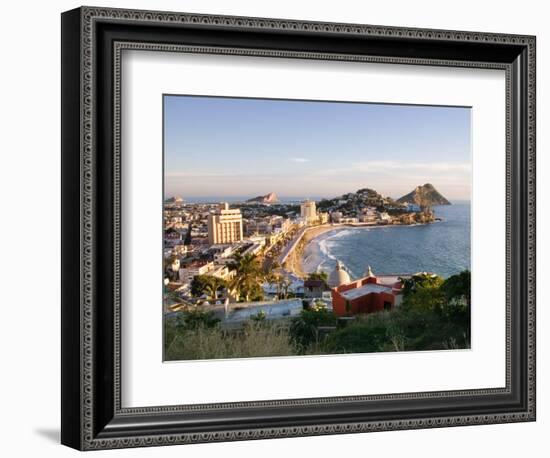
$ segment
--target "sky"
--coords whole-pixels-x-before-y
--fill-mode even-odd
[[[280,197],[334,197],[368,187],[393,198],[398,198],[422,184],[431,183],[449,200],[469,200],[471,181],[471,109],[467,107],[450,107],[258,99],[164,95],[164,137],[165,197],[179,195],[187,201],[197,197],[253,197],[274,192]]]

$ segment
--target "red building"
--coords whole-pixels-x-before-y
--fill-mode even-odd
[[[370,313],[385,310],[390,310],[401,303],[402,285],[398,275],[393,275],[375,276],[369,268],[367,276],[332,288],[332,305],[334,313],[339,316],[353,315],[364,313]]]

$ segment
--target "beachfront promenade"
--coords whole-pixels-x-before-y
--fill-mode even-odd
[[[292,240],[288,243],[279,256],[278,261],[279,265],[283,265],[286,261],[290,255],[298,245],[308,229],[308,227],[302,227],[297,233]]]

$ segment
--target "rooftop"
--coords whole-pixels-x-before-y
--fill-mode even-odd
[[[304,287],[324,287],[325,283],[323,280],[305,280],[304,283]]]
[[[224,319],[224,323],[237,323],[247,320],[261,312],[263,312],[267,320],[294,316],[299,315],[303,308],[301,299],[289,299],[285,300],[252,302],[246,303],[235,303],[230,305],[230,315]]]
[[[381,292],[392,293],[392,288],[378,284],[372,283],[368,283],[360,287],[353,289],[340,293],[346,300],[353,300],[371,293],[383,293]]]
[[[394,275],[388,274],[390,275],[376,275],[377,278],[379,283],[386,285],[393,285],[399,282],[400,282],[399,278],[408,278],[411,276],[403,274],[399,275]]]

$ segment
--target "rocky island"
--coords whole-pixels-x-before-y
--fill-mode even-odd
[[[278,197],[277,197],[276,193],[272,192],[262,196],[258,196],[247,200],[246,203],[254,203],[267,204],[278,203],[279,201]]]
[[[397,200],[398,203],[407,204],[414,204],[420,207],[430,207],[436,205],[451,205],[451,203],[442,195],[438,192],[432,184],[428,183],[421,186],[417,186],[414,190],[398,199]]]

